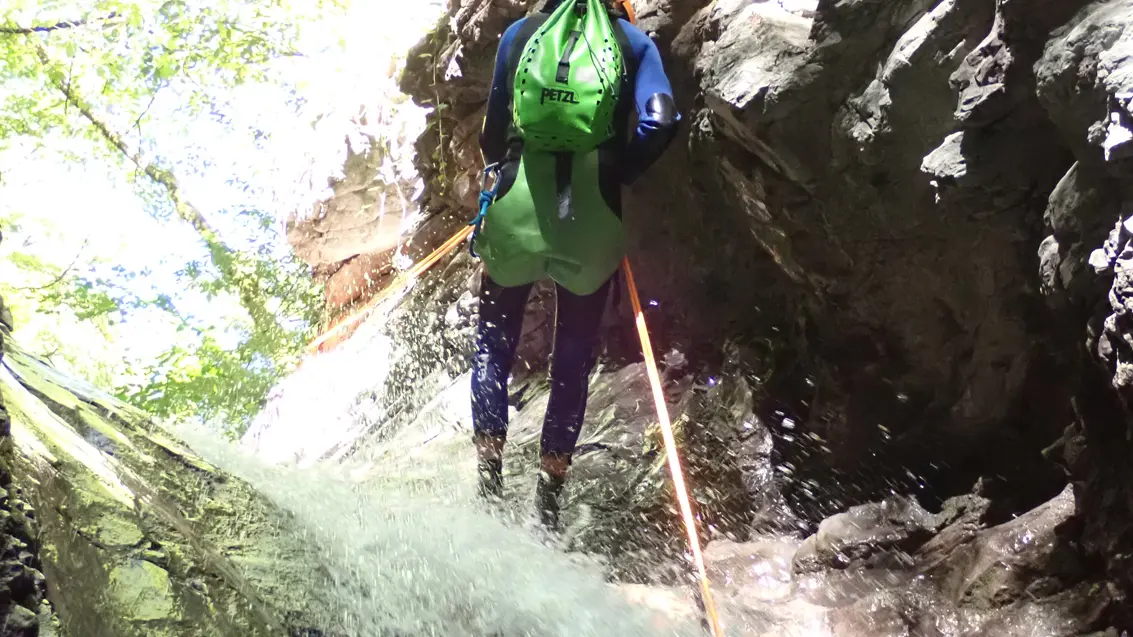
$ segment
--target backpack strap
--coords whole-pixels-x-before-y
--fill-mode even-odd
[[[516,33],[512,41],[508,52],[507,69],[509,104],[514,94],[516,74],[525,48],[530,39],[534,36],[538,29],[544,25],[549,17],[549,14],[539,13],[526,18],[523,24]]]
[[[538,30],[546,23],[550,15],[543,13],[539,13],[526,18],[523,24],[516,33],[510,45],[506,66],[508,82],[507,96],[509,114],[513,107],[513,103],[516,77],[525,47]],[[508,150],[504,161],[518,161],[522,153],[523,147],[523,140],[516,132],[513,121],[509,115],[508,134]]]
[[[636,82],[636,76],[639,64],[631,43],[621,20],[614,22],[614,32],[616,41],[622,53],[623,65],[623,75],[621,83],[621,96],[615,110],[615,128],[617,132],[615,139],[610,142],[614,147],[619,149],[625,145],[627,141],[630,116],[635,108],[634,93]]]
[[[614,21],[614,29],[617,42],[621,50],[624,65],[623,90],[632,89],[638,68],[638,61],[627,34],[623,25],[620,21]]]

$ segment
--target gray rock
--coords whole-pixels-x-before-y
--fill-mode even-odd
[[[816,534],[807,538],[793,559],[795,572],[807,573],[830,568],[844,568],[855,562],[866,562],[879,553],[893,551],[892,555],[910,554],[925,543],[938,531],[943,521],[928,513],[912,499],[898,496],[879,503],[860,505],[823,521]]]
[[[921,167],[922,171],[932,176],[934,180],[949,183],[957,183],[967,175],[967,160],[964,156],[963,149],[964,132],[958,132],[950,135],[943,141],[941,145],[925,157]]]
[[[1074,499],[1071,487],[1067,487],[1058,497],[1035,510],[1004,524],[979,532],[966,543],[957,547],[944,560],[929,558],[934,552],[930,546],[921,555],[926,573],[937,582],[943,594],[956,603],[983,608],[998,608],[1026,598],[1032,593],[1039,597],[1063,590],[1062,584],[1040,591],[1041,587],[1051,583],[1045,578],[1064,578],[1069,584],[1083,575],[1083,565],[1076,560],[1070,547],[1064,546],[1065,538],[1061,530],[1074,513]]]
[[[39,628],[39,618],[37,614],[20,605],[14,605],[9,608],[0,631],[0,635],[4,637],[38,637],[40,633]]]
[[[1111,269],[1115,254],[1111,254],[1120,238],[1116,238],[1099,249],[1093,249],[1101,242],[1119,214],[1118,198],[1113,187],[1104,177],[1099,180],[1094,169],[1077,162],[1058,184],[1050,197],[1045,215],[1045,221],[1052,234],[1046,238],[1040,248],[1040,274],[1042,278],[1043,292],[1057,304],[1069,299],[1087,298],[1095,286],[1094,273]]]
[[[698,32],[719,33],[715,41],[703,44],[695,59],[704,97],[724,133],[792,180],[801,183],[810,182],[813,170],[800,154],[812,144],[822,142],[811,135],[804,139],[795,125],[802,113],[797,111],[802,99],[793,94],[804,89],[808,80],[819,68],[804,69],[812,46],[808,38],[810,21],[786,11],[774,3],[732,3],[711,5],[685,28],[674,47],[685,55],[692,53],[682,49],[693,46]]]
[[[842,529],[844,537],[863,537],[872,527],[880,548],[911,539],[910,531],[932,534],[934,525],[944,529],[900,562],[853,559],[851,568],[818,567],[804,573],[796,566],[815,559],[813,537],[802,543],[760,538],[746,543],[713,542],[704,553],[717,598],[732,626],[743,625],[743,635],[794,635],[801,626],[821,626],[832,635],[849,637],[935,635],[993,635],[997,637],[1025,637],[1037,630],[1044,635],[1078,637],[1114,608],[1114,600],[1105,587],[1092,582],[1076,583],[1085,573],[1065,544],[1065,527],[1073,512],[1073,497],[1068,489],[1051,501],[1010,522],[988,529],[979,521],[989,503],[976,495],[953,499],[935,516],[908,502],[877,503],[834,517],[826,530]]]
[[[1133,10],[1133,4],[1123,1],[1094,3],[1082,10],[1071,20],[1055,32],[1046,44],[1041,57],[1034,66],[1038,95],[1043,105],[1080,161],[1093,166],[1107,159],[1118,160],[1112,153],[1127,144],[1120,137],[1128,114],[1124,107],[1126,96],[1133,88],[1130,60],[1125,52],[1125,42],[1129,39],[1128,26]],[[1079,6],[1085,3],[1066,3]]]

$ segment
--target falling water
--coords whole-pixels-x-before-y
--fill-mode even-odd
[[[185,427],[176,432],[208,460],[250,482],[281,507],[291,512],[333,574],[333,607],[325,610],[330,634],[411,637],[468,637],[477,635],[507,637],[576,637],[698,635],[699,628],[627,601],[612,584],[605,583],[600,565],[580,556],[569,556],[542,542],[528,529],[508,524],[478,508],[457,476],[457,468],[439,461],[420,467],[423,478],[396,472],[367,471],[368,479],[359,482],[348,467],[295,469],[270,466],[218,439],[213,433]]]

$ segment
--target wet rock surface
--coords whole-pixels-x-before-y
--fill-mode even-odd
[[[0,636],[79,635],[142,637],[209,635],[276,635],[316,627],[324,634],[335,634],[332,605],[313,588],[296,588],[294,581],[317,582],[328,576],[286,514],[247,485],[206,463],[151,422],[148,416],[82,381],[70,378],[23,351],[4,329],[0,389],[2,410],[0,526]]]
[[[0,635],[7,637],[35,637],[41,634],[51,634],[58,624],[47,598],[47,585],[40,559],[40,546],[35,511],[25,499],[21,487],[13,482],[13,472],[15,460],[11,431],[11,418],[0,402],[0,541],[3,551],[0,555]],[[11,322],[10,313],[0,330],[0,347],[10,336]],[[0,362],[4,354],[0,349]]]
[[[704,554],[731,634],[788,636],[829,635],[834,637],[936,635],[1024,636],[1037,634],[1068,637],[1083,635],[1119,603],[1112,589],[1094,579],[1090,566],[1077,561],[1068,526],[1073,526],[1074,498],[1069,488],[1053,500],[1011,522],[988,528],[980,524],[975,511],[986,510],[986,501],[974,495],[954,500],[936,517],[906,502],[871,505],[869,510],[853,510],[824,523],[827,545],[835,535],[852,546],[864,546],[855,540],[865,536],[883,538],[878,548],[889,547],[890,559],[879,561],[876,554],[858,557],[846,552],[835,568],[814,566],[816,535],[801,543],[767,536],[740,543],[723,540],[710,544]],[[899,549],[892,542],[895,518],[924,531],[930,517],[941,523],[952,517],[935,535],[925,532],[927,540]],[[691,601],[672,589],[673,614],[694,613]]]

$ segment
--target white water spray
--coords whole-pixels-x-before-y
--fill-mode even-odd
[[[700,634],[698,626],[677,626],[671,618],[626,601],[615,587],[605,582],[599,567],[583,558],[568,556],[540,543],[527,531],[507,525],[478,509],[461,489],[448,488],[441,463],[426,468],[440,472],[437,480],[417,481],[405,474],[380,476],[364,483],[352,483],[336,470],[324,468],[299,469],[273,467],[251,457],[205,430],[183,428],[176,432],[207,460],[251,483],[281,507],[293,513],[336,579],[332,596],[338,608],[328,609],[336,627],[352,636],[445,637],[497,636],[502,637],[659,637]]]

